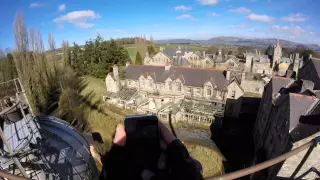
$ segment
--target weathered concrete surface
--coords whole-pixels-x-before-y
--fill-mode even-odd
[[[320,177],[319,175],[320,169],[320,148],[318,144],[318,147],[315,147],[310,155],[294,179],[298,178],[298,177],[302,176],[302,177],[298,179],[308,179],[313,180]],[[306,150],[305,150],[290,158],[286,160],[279,172],[277,176],[280,177],[288,178],[292,175],[299,164],[304,157],[308,150],[307,148]],[[318,136],[320,136],[320,132],[319,132],[315,134],[314,135],[299,141],[298,142],[294,144],[293,149],[294,149],[304,144]],[[308,172],[311,168],[315,168],[318,172],[318,174],[317,173],[312,171]]]

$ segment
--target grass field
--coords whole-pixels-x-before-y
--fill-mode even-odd
[[[91,100],[93,105],[94,104],[102,100],[102,96],[105,95],[106,95],[106,86],[104,80],[90,76],[84,76],[83,79],[84,83],[88,84],[87,85],[83,90],[81,93],[82,96],[89,95],[87,94],[91,93],[93,94],[93,98]]]
[[[131,60],[133,61],[131,62],[135,62],[136,54],[137,50],[136,52],[136,47],[132,46],[134,47],[129,47],[131,46],[124,48],[127,49],[128,52]]]
[[[203,173],[204,178],[207,178],[213,176],[218,176],[224,174],[224,168],[223,163],[224,157],[218,152],[210,148],[201,145],[188,142],[184,142],[190,154],[190,156],[197,160],[201,163],[203,169]]]

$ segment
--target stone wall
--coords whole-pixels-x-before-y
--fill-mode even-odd
[[[308,150],[309,149],[307,149],[303,151],[294,156],[287,159],[284,163],[277,176],[280,177],[287,178],[291,177],[291,176],[301,161],[304,157]],[[295,177],[295,178],[299,177],[305,173],[312,168],[314,168],[320,171],[320,158],[319,160],[320,154],[320,148],[318,144],[318,147],[315,147],[310,155],[300,170]],[[294,149],[308,142],[314,138],[318,136],[320,136],[320,132],[317,133],[309,137],[299,141],[294,144],[292,149]],[[304,176],[300,179],[315,179],[320,177],[316,174],[317,173],[311,171],[311,172],[306,174],[306,176]]]

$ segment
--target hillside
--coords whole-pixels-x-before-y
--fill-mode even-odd
[[[191,44],[210,45],[226,45],[245,46],[258,47],[265,48],[275,43],[277,39],[275,38],[248,38],[234,37],[224,36],[221,36],[217,37],[211,38],[207,40],[201,40],[181,39],[177,39],[159,40],[155,42],[158,44]],[[298,48],[309,49],[318,52],[320,52],[320,46],[316,44],[306,44],[298,43],[291,41],[280,39],[280,43],[282,47],[291,48]]]

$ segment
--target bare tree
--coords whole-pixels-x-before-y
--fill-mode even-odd
[[[71,66],[70,50],[68,41],[63,41],[62,45],[62,49],[63,57],[64,66]]]

